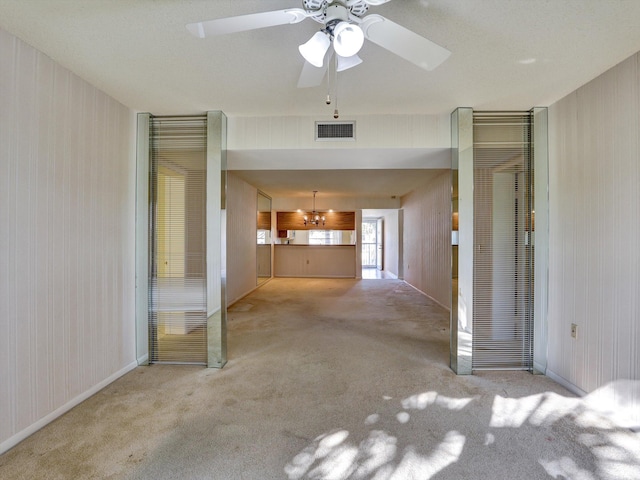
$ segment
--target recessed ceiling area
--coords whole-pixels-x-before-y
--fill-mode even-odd
[[[417,169],[450,168],[451,162],[451,148],[355,148],[355,143],[352,148],[344,148],[270,149],[243,150],[233,149],[227,151],[228,170],[317,170],[354,169]]]
[[[421,169],[350,170],[237,170],[232,172],[253,186],[273,197],[310,197],[312,191],[317,190],[322,196],[341,197],[398,198],[427,183],[434,178],[448,170],[440,169]]]
[[[449,148],[340,148],[322,149],[307,149],[230,150],[227,154],[229,170],[247,182],[273,197],[306,197],[315,189],[324,196],[343,197],[398,198],[427,183],[436,176],[451,168],[451,152]]]

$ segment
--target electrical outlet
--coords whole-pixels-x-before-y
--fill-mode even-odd
[[[571,337],[573,338],[577,338],[577,331],[578,327],[577,324],[572,323],[571,326]]]

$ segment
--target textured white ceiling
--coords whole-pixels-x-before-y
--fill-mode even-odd
[[[300,0],[0,0],[0,25],[131,108],[160,115],[222,110],[229,116],[260,115],[331,115],[332,109],[324,104],[326,87],[299,89],[295,86],[304,61],[296,48],[320,28],[314,20],[199,40],[187,32],[184,24],[203,20],[301,6]],[[367,41],[361,53],[364,63],[339,75],[339,109],[346,114],[448,113],[460,105],[479,109],[527,109],[552,103],[640,49],[640,0],[394,0],[369,11],[380,14],[451,50],[452,56],[433,72],[424,71]]]
[[[330,119],[334,108],[325,105],[326,86],[304,89],[295,87],[304,62],[296,48],[320,28],[314,21],[202,39],[194,37],[184,28],[187,23],[224,17],[301,6],[300,0],[0,0],[0,27],[16,35],[132,109],[158,115],[199,113],[209,110],[223,110],[229,117],[302,115]],[[460,105],[478,110],[522,110],[549,105],[640,49],[640,0],[395,0],[369,10],[384,16],[452,51],[450,59],[429,73],[367,41],[360,54],[364,63],[339,75],[339,104],[342,115],[389,114],[447,114]]]

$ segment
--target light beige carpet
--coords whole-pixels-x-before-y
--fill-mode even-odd
[[[527,479],[623,480],[640,479],[640,441],[638,434],[616,426],[550,379],[521,372],[495,372],[456,377],[448,367],[448,313],[412,288],[397,280],[327,280],[273,279],[229,310],[229,362],[223,370],[178,366],[139,367],[0,457],[0,479],[251,479],[260,480],[275,479]]]

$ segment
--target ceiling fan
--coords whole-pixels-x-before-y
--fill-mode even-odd
[[[194,35],[200,38],[217,35],[221,35],[280,25],[300,23],[309,17],[324,26],[304,44],[299,46],[299,51],[306,61],[299,79],[298,87],[310,87],[320,85],[326,72],[328,64],[335,51],[336,57],[336,71],[342,71],[360,64],[362,60],[357,55],[366,39],[414,64],[426,70],[433,70],[448,58],[451,52],[431,41],[380,15],[374,14],[366,14],[370,6],[378,6],[391,0],[302,0],[302,8],[293,8],[224,18],[187,24],[187,29]]]

